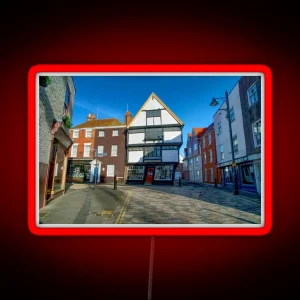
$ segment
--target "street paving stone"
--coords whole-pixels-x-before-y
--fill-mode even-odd
[[[261,224],[261,203],[259,199],[248,198],[244,196],[231,194],[220,189],[204,186],[195,187],[187,186],[139,186],[129,188],[131,195],[125,211],[124,205],[117,208],[117,212],[113,218],[111,218],[110,223],[115,223],[117,218],[123,209],[123,216],[118,218],[118,224]]]

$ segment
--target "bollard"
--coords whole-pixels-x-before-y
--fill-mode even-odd
[[[179,185],[181,188],[181,177],[179,177]]]
[[[115,174],[114,179],[114,190],[117,190],[117,178]]]
[[[215,178],[215,188],[217,188],[217,178]]]

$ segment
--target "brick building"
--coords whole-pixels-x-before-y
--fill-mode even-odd
[[[97,177],[97,182],[112,183],[115,175],[120,178],[124,178],[125,148],[125,138],[126,124],[121,123],[118,119],[114,118],[108,119],[96,119],[94,114],[89,114],[87,120],[87,121],[72,128],[71,132],[71,136],[74,141],[69,153],[68,181],[75,182],[94,182],[95,178],[95,173]],[[127,112],[125,116],[125,122],[130,122],[131,118],[130,112]]]
[[[199,136],[199,147],[201,150],[202,155],[203,181],[205,183],[215,183],[215,178],[217,181],[217,183],[222,184],[222,174],[221,170],[217,166],[216,145],[214,123],[210,124]]]
[[[39,208],[45,206],[47,201],[58,197],[64,193],[65,189],[65,184],[67,164],[67,154],[72,142],[69,136],[68,121],[71,122],[75,96],[75,88],[72,76],[46,76],[51,81],[45,84],[45,77],[41,76],[39,88],[39,103],[38,108],[39,126],[38,130],[39,142]]]

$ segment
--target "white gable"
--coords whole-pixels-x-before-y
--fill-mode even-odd
[[[147,104],[143,109],[146,110],[150,110],[163,109],[164,107],[153,97],[152,97]]]
[[[166,110],[162,110],[161,112],[162,124],[164,125],[175,124],[179,124],[171,114]]]
[[[146,124],[146,113],[145,111],[141,111],[137,116],[136,118],[130,126],[130,127],[133,126],[145,126]]]

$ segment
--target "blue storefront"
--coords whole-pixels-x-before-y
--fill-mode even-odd
[[[253,161],[249,161],[247,156],[242,158],[236,159],[236,169],[238,181],[238,189],[257,193],[257,189],[255,175],[255,170]],[[222,169],[223,181],[223,186],[233,188],[233,172],[232,163],[233,162],[229,161],[228,162],[221,164],[217,166]]]

